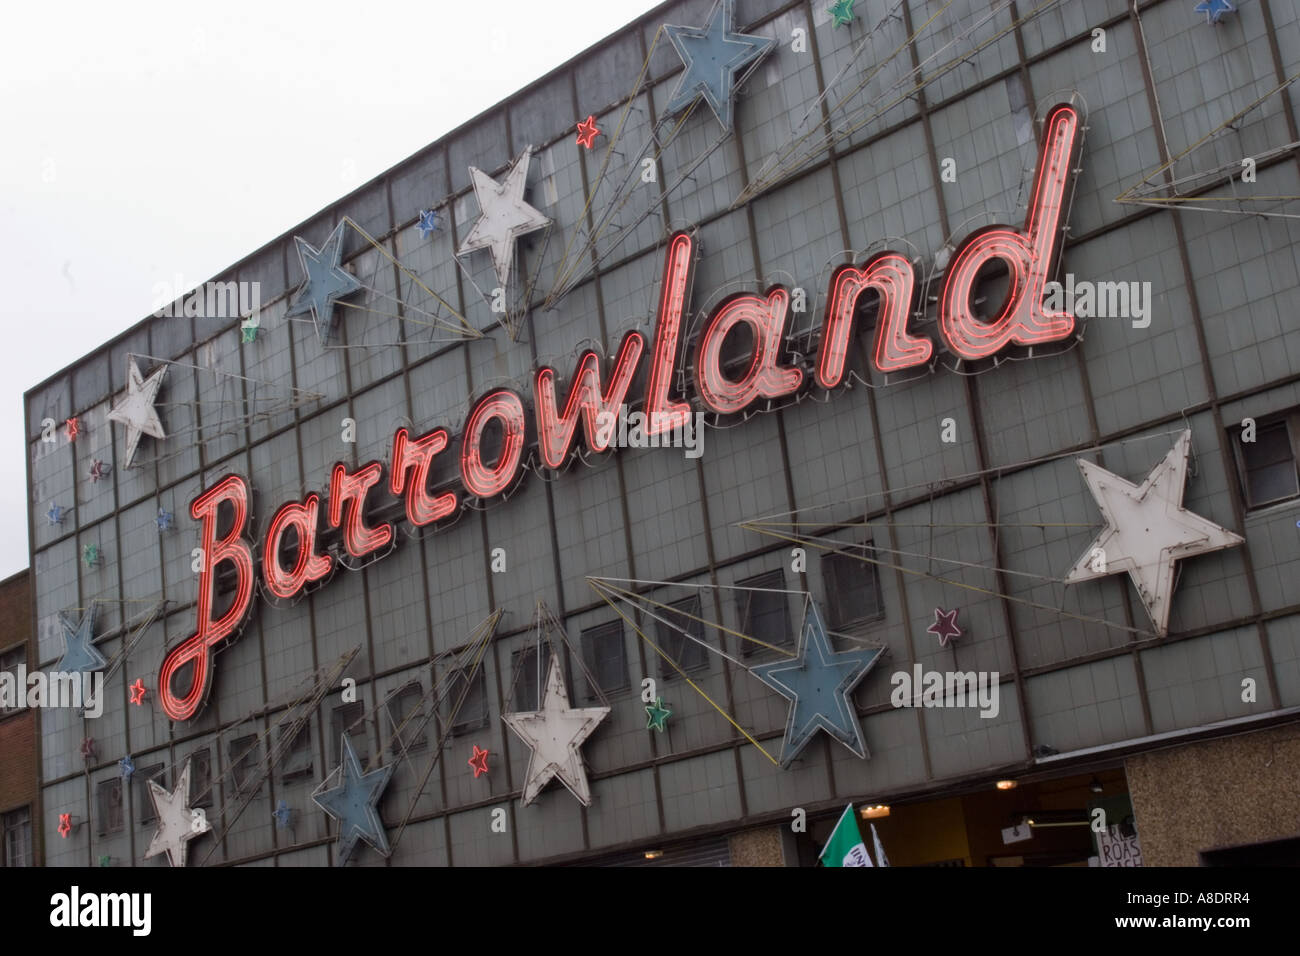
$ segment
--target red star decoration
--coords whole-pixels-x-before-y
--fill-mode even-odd
[[[58,831],[61,837],[66,839],[72,828],[69,813],[61,813],[59,816],[59,822]]]
[[[94,740],[92,737],[87,737],[82,740],[80,751],[83,757],[89,760],[96,756]]]
[[[137,678],[134,684],[129,687],[130,693],[130,702],[138,706],[142,704],[146,689],[141,678]]]
[[[489,750],[481,750],[477,745],[473,745],[473,754],[467,763],[473,768],[475,780],[481,775],[488,772],[487,759],[489,754]]]
[[[106,476],[107,470],[105,463],[97,458],[92,461],[89,473],[92,482],[96,482]]]
[[[951,612],[935,607],[935,621],[926,631],[938,636],[941,647],[947,645],[951,639],[962,637],[962,632],[955,622],[960,609],[955,609]]]
[[[597,127],[594,120],[594,115],[590,115],[585,121],[580,122],[577,126],[577,144],[588,149],[593,148],[595,138],[601,132]]]
[[[65,430],[66,436],[69,441],[74,441],[78,434],[78,421],[76,417],[71,417],[66,420],[65,425]]]

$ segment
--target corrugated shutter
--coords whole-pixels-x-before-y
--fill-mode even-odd
[[[725,836],[703,839],[679,846],[663,848],[663,855],[652,859],[645,859],[646,850],[626,852],[590,860],[580,861],[575,865],[605,867],[662,866],[679,867],[730,867],[729,839]]]

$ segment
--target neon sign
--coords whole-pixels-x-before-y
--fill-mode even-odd
[[[379,558],[397,546],[394,523],[367,524],[366,514],[384,497],[404,499],[406,520],[413,528],[434,527],[454,519],[465,506],[500,499],[518,487],[534,458],[543,467],[559,472],[579,453],[579,438],[593,453],[608,450],[611,435],[597,423],[624,406],[647,344],[640,332],[628,332],[609,365],[607,385],[598,353],[588,349],[579,356],[562,403],[555,369],[543,366],[533,377],[532,415],[519,392],[493,387],[474,401],[453,455],[453,438],[440,426],[414,437],[406,427],[395,430],[389,464],[373,460],[353,470],[338,463],[330,470],[327,499],[314,494],[276,509],[265,530],[260,563],[263,590],[273,599],[292,600],[327,579],[337,565]],[[763,401],[792,396],[813,383],[828,391],[844,383],[858,297],[871,290],[880,300],[872,363],[883,374],[927,364],[936,350],[933,340],[907,328],[917,304],[914,264],[897,252],[882,252],[860,266],[842,265],[831,276],[817,354],[810,373],[790,362],[786,345],[790,291],[776,285],[763,294],[728,295],[709,312],[694,353],[694,390],[702,408],[720,415],[738,414]],[[1074,315],[1044,308],[1045,286],[1055,264],[1065,195],[1079,129],[1079,115],[1064,103],[1049,110],[1025,227],[991,226],[969,236],[950,258],[938,303],[938,333],[946,350],[964,361],[988,358],[1009,345],[1030,346],[1064,340],[1074,332]],[[166,654],[157,683],[161,706],[172,720],[189,720],[199,711],[209,691],[215,651],[236,638],[250,612],[258,581],[254,545],[245,535],[249,528],[248,487],[242,476],[230,475],[192,500],[189,514],[201,524],[202,563],[199,574],[196,633]],[[684,314],[689,306],[696,251],[693,235],[679,231],[668,241],[643,402],[647,435],[670,433],[691,422],[692,403],[669,394],[677,375]],[[995,259],[1005,262],[1009,272],[1008,290],[998,316],[986,323],[970,305],[982,269]],[[736,380],[723,371],[722,345],[729,332],[741,325],[750,327],[754,350],[747,370]],[[234,572],[235,586],[230,606],[216,616],[217,571],[222,565]],[[456,475],[439,477],[436,466],[443,456],[453,461]],[[230,512],[224,535],[218,533],[218,509],[225,504]],[[193,665],[180,694],[173,685],[184,666]],[[291,531],[297,548],[285,546]]]

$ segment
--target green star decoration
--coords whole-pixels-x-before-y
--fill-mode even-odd
[[[255,343],[258,327],[255,325],[241,325],[241,331],[242,335],[241,344]]]
[[[87,567],[92,567],[97,564],[99,557],[98,547],[94,544],[86,544],[83,549],[83,559]]]
[[[855,18],[853,7],[856,0],[837,0],[830,6],[829,10],[835,27],[850,25]]]
[[[654,703],[645,707],[648,717],[647,730],[654,729],[662,733],[665,729],[667,718],[672,714],[671,710],[664,706],[663,699],[659,696]]]
[[[111,866],[112,857],[108,855],[101,855],[99,858],[99,867],[107,867]]]

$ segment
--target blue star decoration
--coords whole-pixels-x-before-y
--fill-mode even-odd
[[[341,738],[342,761],[339,768],[332,772],[312,794],[313,801],[330,816],[339,822],[337,860],[340,866],[349,860],[359,837],[386,858],[391,852],[377,809],[377,804],[393,772],[393,764],[363,774],[348,734],[344,732]],[[335,786],[327,787],[337,777],[339,782]]]
[[[50,525],[60,525],[64,519],[66,509],[65,509],[53,502],[50,508],[46,515]]]
[[[124,780],[130,780],[135,771],[135,766],[129,754],[119,760],[119,767],[121,775]]]
[[[1194,8],[1194,12],[1206,14],[1206,24],[1217,24],[1224,13],[1235,12],[1235,9],[1228,0],[1203,0]]]
[[[440,224],[438,213],[434,210],[421,210],[417,226],[422,240],[427,239],[429,235],[440,229]]]
[[[361,289],[361,281],[341,267],[344,222],[340,222],[318,251],[300,237],[295,237],[300,262],[306,277],[304,283],[295,293],[285,314],[290,316],[311,312],[322,347],[328,341],[332,328],[335,301]]]
[[[718,0],[714,7],[708,25],[702,28],[668,25],[664,28],[686,67],[665,109],[665,114],[674,114],[689,106],[698,96],[702,96],[726,131],[731,132],[734,96],[738,75],[747,70],[775,46],[775,39],[760,36],[734,33],[731,28],[734,0]]]
[[[107,665],[107,661],[100,651],[93,645],[94,622],[96,614],[96,607],[93,602],[91,606],[82,616],[79,621],[74,621],[69,612],[61,611],[59,617],[64,634],[65,651],[57,669],[64,672],[83,673],[92,672],[104,669]]]
[[[284,800],[280,800],[272,815],[275,818],[277,827],[281,829],[286,829],[290,827],[292,816],[292,810]]]
[[[174,515],[163,508],[159,506],[158,514],[156,518],[157,527],[160,532],[168,530],[172,527]]]
[[[780,760],[782,768],[788,768],[820,727],[860,758],[869,756],[851,693],[885,651],[884,647],[861,648],[843,652],[834,652],[815,603],[810,600],[807,604],[796,658],[751,667],[753,675],[791,701]]]

